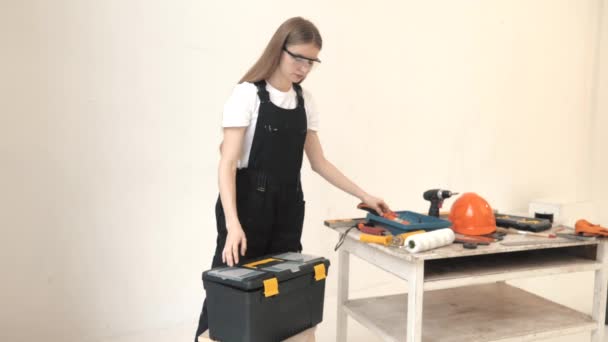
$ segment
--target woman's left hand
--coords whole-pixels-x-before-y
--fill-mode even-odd
[[[383,199],[370,195],[366,195],[361,199],[363,203],[364,203],[371,207],[375,210],[382,215],[391,211],[387,204],[385,203]]]

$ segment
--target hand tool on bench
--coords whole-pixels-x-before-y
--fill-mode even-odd
[[[534,240],[512,241],[504,241],[500,242],[501,245],[508,246],[517,246],[538,245],[554,244],[565,243],[572,243],[572,241],[556,239],[553,239],[549,240]]]
[[[575,233],[575,228],[562,225],[558,226],[556,226],[554,231],[557,236],[558,237],[582,241],[590,241],[597,240],[597,237],[593,235],[588,236],[583,234],[579,234]]]
[[[359,223],[361,222],[365,222],[367,220],[364,218],[348,218],[344,219],[336,219],[328,220],[324,221],[324,224],[329,227],[334,228],[346,228],[355,226]]]
[[[364,203],[359,203],[357,206],[358,209],[361,209],[367,211],[372,214],[381,217],[383,217],[389,220],[397,222],[404,225],[408,225],[411,223],[408,221],[400,218],[395,212],[391,211],[386,212],[382,214],[381,214],[375,210],[375,209]]]
[[[375,236],[385,236],[392,237],[391,233],[386,228],[382,227],[377,227],[372,223],[361,220],[350,220],[351,226],[339,235],[339,239],[334,249],[335,252],[342,245],[347,235],[351,230],[355,228],[359,230],[364,234]]]
[[[425,233],[423,230],[415,231],[397,235],[393,235],[379,236],[367,234],[360,234],[360,241],[370,243],[375,243],[380,244],[385,246],[396,247],[402,247],[407,237],[418,234]]]
[[[362,233],[374,235],[391,235],[390,231],[385,228],[376,226],[374,223],[370,222],[362,222],[357,224],[357,227]]]
[[[499,227],[498,226],[497,231],[502,232],[516,234],[533,236],[537,237],[554,238],[556,237],[556,235],[552,233],[539,233],[527,231],[520,230],[513,228],[505,228]]]
[[[561,233],[559,232],[555,234],[559,237],[576,240],[583,241],[590,241],[597,240],[597,236],[587,236],[579,234],[567,233]]]

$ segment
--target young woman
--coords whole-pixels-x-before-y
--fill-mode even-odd
[[[300,172],[304,150],[313,170],[333,185],[354,196],[381,213],[389,210],[387,204],[380,198],[370,195],[346,177],[331,163],[325,158],[317,133],[318,127],[318,114],[313,105],[310,94],[302,89],[300,84],[319,61],[318,55],[322,47],[322,39],[316,27],[309,21],[296,16],[284,22],[274,34],[260,58],[239,82],[224,107],[223,120],[224,133],[219,168],[219,183],[220,195],[216,204],[217,244],[211,267],[216,267],[226,264],[230,266],[264,255],[302,250],[301,239],[305,205],[300,180]],[[208,328],[206,307],[204,303],[196,335],[202,334]]]

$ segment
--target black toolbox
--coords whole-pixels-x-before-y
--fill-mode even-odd
[[[209,317],[209,334],[211,339],[223,342],[268,342],[281,341],[300,332],[316,325],[322,321],[325,284],[325,279],[330,263],[326,258],[296,253],[285,253],[257,259],[241,266],[216,268],[203,273],[203,281],[207,296],[207,305]]]

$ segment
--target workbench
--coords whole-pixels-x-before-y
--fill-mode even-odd
[[[603,342],[608,278],[608,263],[607,240],[580,241],[562,238],[551,239],[508,234],[503,241],[546,241],[546,243],[515,246],[506,246],[498,242],[472,249],[464,249],[460,243],[412,255],[404,249],[360,242],[358,230],[352,229],[338,251],[338,287],[337,342],[347,342],[347,319],[348,315],[387,341],[425,342],[499,341],[503,342],[530,341],[590,331],[592,342]],[[587,315],[510,285],[504,282],[510,280],[587,271],[595,271],[592,313]],[[408,282],[405,294],[349,300],[349,267],[351,254]],[[340,233],[346,230],[345,223],[349,220],[327,220],[324,225]]]

